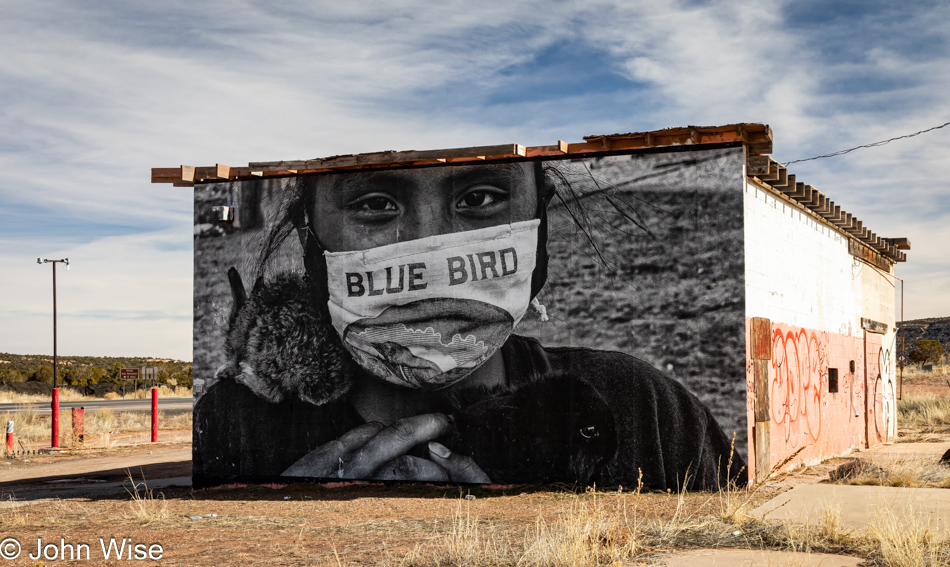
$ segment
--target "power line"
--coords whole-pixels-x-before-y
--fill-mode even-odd
[[[804,159],[794,160],[782,164],[787,167],[789,164],[810,161],[824,158],[828,158],[846,154],[859,149],[875,147],[884,145],[896,140],[913,137],[935,130],[943,128],[950,125],[950,121],[943,124],[913,133],[913,134],[904,135],[873,143],[859,146],[835,152],[828,154]]]

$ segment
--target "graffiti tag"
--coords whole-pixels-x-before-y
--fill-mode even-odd
[[[825,355],[823,351],[825,342],[813,331],[800,330],[784,332],[780,329],[775,329],[773,333],[771,366],[772,370],[769,393],[771,417],[776,424],[791,424],[803,419],[813,440],[818,440],[821,430],[821,388]]]

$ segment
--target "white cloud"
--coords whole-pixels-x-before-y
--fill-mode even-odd
[[[32,233],[0,231],[1,291],[17,300],[4,310],[0,349],[38,352],[46,348],[48,299],[38,286],[34,257],[59,251],[77,260],[62,306],[83,331],[69,340],[99,352],[187,356],[190,330],[190,252],[162,250],[190,242],[190,190],[147,184],[150,167],[294,159],[385,149],[423,149],[512,142],[536,145],[598,133],[749,121],[771,123],[776,136],[774,157],[783,161],[837,150],[946,122],[950,113],[946,17],[950,7],[908,5],[899,21],[871,9],[848,18],[804,23],[791,21],[792,2],[489,2],[263,3],[236,1],[131,4],[20,3],[7,6],[0,24],[0,89],[4,100],[0,115],[0,204],[6,211],[48,210]],[[934,243],[948,214],[941,173],[950,166],[949,129],[840,158],[792,165],[799,178],[818,187],[881,234],[911,237],[907,290],[918,278],[928,298],[906,297],[908,314],[950,315],[945,254]],[[489,103],[492,94],[519,81],[505,71],[522,65],[530,73],[544,49],[563,44],[585,45],[608,54],[610,71],[632,80],[630,93],[568,92],[536,100],[527,89],[516,99]],[[135,235],[120,238],[52,228],[69,225],[83,232],[96,223],[119,225]],[[126,312],[154,318],[156,310],[168,316],[147,324],[130,318],[91,319],[93,313]],[[117,266],[137,266],[126,276]]]
[[[0,326],[3,330],[0,350],[25,353],[48,353],[52,351],[52,268],[50,264],[36,265],[36,257],[53,259],[70,258],[69,270],[57,264],[58,347],[60,353],[76,355],[160,355],[191,360],[192,250],[180,246],[179,228],[158,233],[111,237],[76,246],[65,246],[61,243],[38,241],[24,242],[0,241],[0,265],[4,266],[0,287],[0,296],[5,298],[4,309],[0,311]]]

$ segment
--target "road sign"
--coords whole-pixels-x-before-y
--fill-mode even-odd
[[[120,378],[123,380],[138,380],[139,376],[139,368],[121,368],[120,371]]]
[[[146,366],[140,368],[140,376],[143,381],[150,380],[154,382],[157,378],[158,368],[153,366]]]

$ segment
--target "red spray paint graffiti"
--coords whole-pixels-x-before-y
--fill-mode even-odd
[[[791,424],[804,417],[810,437],[817,441],[821,432],[821,390],[822,378],[826,367],[824,349],[825,342],[818,332],[803,330],[784,332],[776,328],[773,332],[771,369],[769,389],[771,417],[775,424]]]
[[[893,339],[870,333],[854,336],[843,327],[839,333],[792,326],[773,322],[770,335],[771,359],[768,363],[768,411],[767,444],[759,445],[768,451],[767,462],[757,453],[750,455],[750,463],[760,462],[774,465],[796,454],[788,466],[843,454],[854,448],[884,442],[894,427],[895,396],[893,350]],[[754,443],[757,430],[756,402],[763,402],[756,394],[756,383],[752,350],[751,318],[747,323],[749,347],[747,365],[749,437]],[[835,369],[837,375],[836,388],[829,391],[829,368]]]

